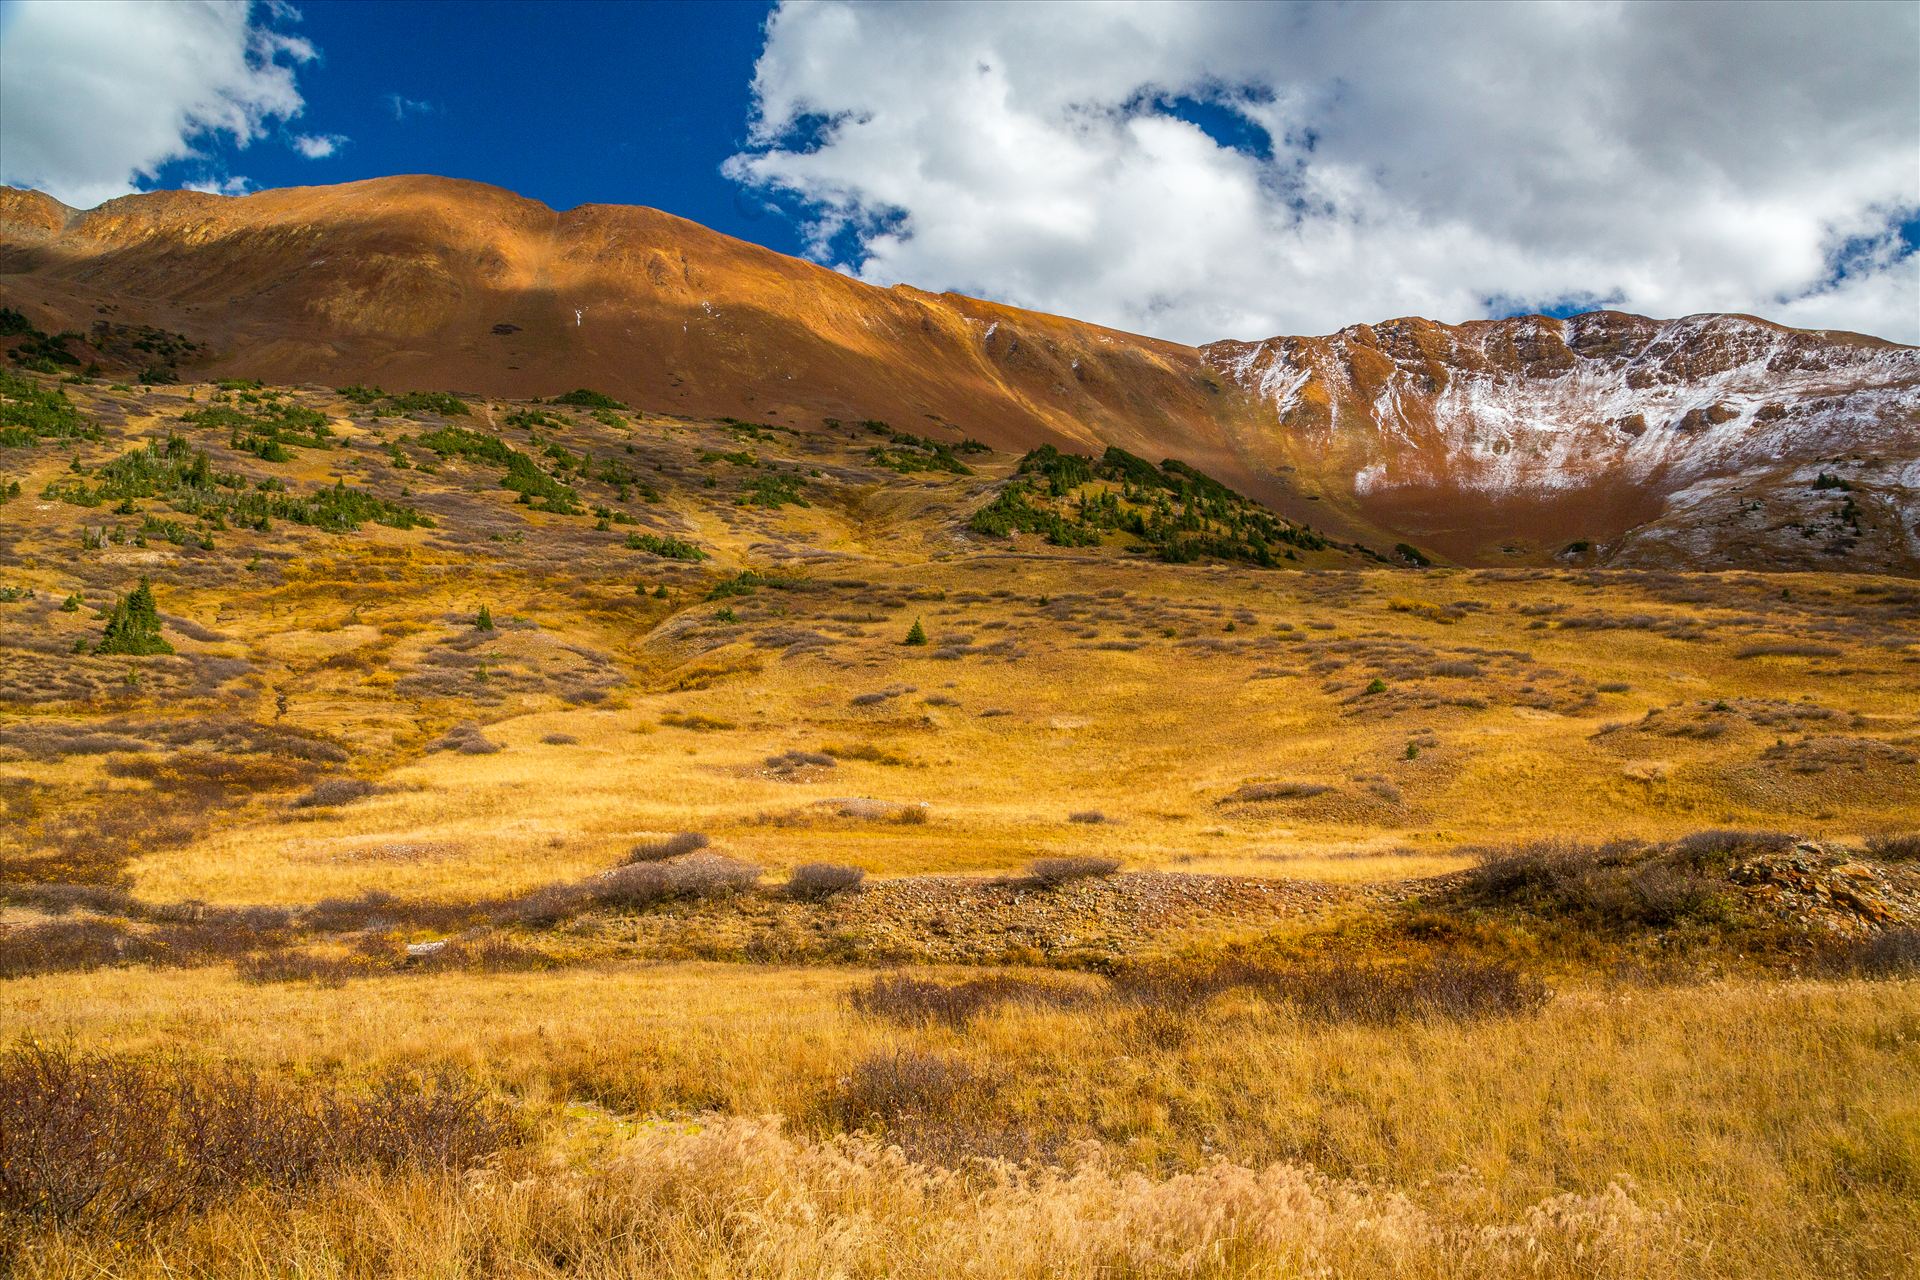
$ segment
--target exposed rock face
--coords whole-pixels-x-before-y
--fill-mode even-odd
[[[1920,556],[1920,531],[1910,466],[1920,455],[1920,351],[1856,335],[1792,330],[1749,317],[1717,314],[1660,322],[1611,311],[1559,320],[1540,316],[1448,326],[1418,319],[1351,327],[1328,337],[1214,343],[1203,349],[1210,361],[1269,405],[1286,435],[1309,441],[1351,478],[1355,499],[1398,528],[1422,528],[1446,544],[1452,523],[1469,526],[1489,509],[1557,508],[1564,534],[1614,542],[1634,524],[1701,510],[1739,492],[1749,500],[1810,485],[1822,463],[1873,513],[1856,522],[1872,526],[1874,554],[1898,565]],[[1794,528],[1788,538],[1813,546],[1758,546],[1767,563],[1815,563],[1835,553],[1834,540]],[[1713,560],[1765,532],[1757,525],[1721,538],[1694,539],[1685,555]],[[1795,526],[1838,504],[1811,488],[1780,523]],[[1509,537],[1522,522],[1508,522],[1492,532]],[[1607,547],[1610,556],[1649,540]]]
[[[563,212],[482,184],[410,176],[233,198],[178,191],[130,196],[81,213],[37,193],[0,189],[0,298],[46,328],[88,329],[98,319],[177,330],[209,346],[205,375],[529,396],[586,385],[656,409],[812,426],[823,416],[884,419],[898,427],[1024,449],[1045,442],[1086,452],[1113,443],[1151,458],[1178,457],[1320,530],[1385,550],[1403,541],[1465,563],[1546,563],[1577,542],[1586,562],[1920,570],[1920,351],[1853,334],[1796,331],[1748,317],[1709,315],[1664,322],[1612,312],[1447,325],[1414,318],[1348,328],[1333,335],[1187,347],[951,294],[877,288],[646,208],[586,206]]]

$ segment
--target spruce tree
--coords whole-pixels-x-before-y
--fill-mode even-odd
[[[920,619],[916,618],[903,643],[909,646],[924,646],[929,642]]]
[[[101,641],[95,648],[95,653],[143,656],[174,653],[173,647],[163,639],[153,593],[148,579],[143,577],[135,590],[119,600],[109,616]]]
[[[484,631],[490,631],[494,629],[494,625],[489,607],[483,604],[479,609],[475,622],[475,628]]]

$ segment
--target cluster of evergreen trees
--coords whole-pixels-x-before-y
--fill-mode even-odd
[[[1291,548],[1319,551],[1330,544],[1309,527],[1288,521],[1183,462],[1169,458],[1158,465],[1113,446],[1097,460],[1044,445],[1024,456],[1014,481],[969,521],[974,532],[1003,537],[1016,531],[1042,534],[1056,546],[1096,545],[1104,532],[1119,532],[1141,540],[1162,560],[1179,563],[1212,557],[1270,565],[1295,556]]]

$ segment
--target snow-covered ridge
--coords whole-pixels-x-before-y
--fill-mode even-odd
[[[1920,351],[1847,335],[1790,330],[1741,316],[1710,315],[1665,322],[1600,311],[1564,320],[1538,317],[1450,326],[1415,319],[1348,328],[1326,338],[1278,338],[1258,343],[1218,342],[1203,349],[1210,363],[1272,408],[1281,425],[1353,461],[1356,492],[1434,485],[1493,493],[1547,493],[1586,486],[1603,477],[1679,488],[1693,478],[1797,459],[1863,453],[1920,458]]]

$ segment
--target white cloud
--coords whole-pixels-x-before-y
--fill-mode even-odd
[[[1659,316],[1728,309],[1920,342],[1920,261],[1889,229],[1920,212],[1920,10],[1911,5],[1174,5],[1158,4],[858,5],[787,3],[772,17],[754,85],[758,113],[748,149],[727,163],[731,177],[805,200],[814,252],[874,282],[952,288],[1187,341],[1330,331],[1348,323],[1411,314],[1461,321],[1512,304],[1594,299]],[[1272,153],[1228,146],[1156,104],[1175,98],[1204,100],[1267,132]]]
[[[322,159],[334,155],[348,140],[345,136],[334,134],[322,135],[294,135],[290,140],[291,145],[304,157],[310,159]]]
[[[430,114],[436,109],[430,101],[411,99],[397,93],[389,93],[383,98],[391,110],[396,121],[401,121],[410,115]]]
[[[182,183],[182,189],[205,193],[232,196],[245,195],[253,189],[251,181],[242,175],[222,179],[210,178],[203,180]]]
[[[68,204],[86,208],[130,191],[165,163],[198,156],[197,142],[221,134],[239,148],[267,134],[267,121],[292,119],[303,107],[293,68],[317,56],[310,42],[254,22],[246,2],[97,0],[85,4],[52,0],[10,0],[0,12],[0,182],[43,189]]]

